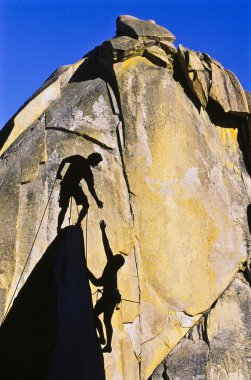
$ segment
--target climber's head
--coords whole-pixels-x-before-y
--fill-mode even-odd
[[[113,256],[113,261],[114,267],[118,270],[124,265],[125,261],[124,257],[120,254],[117,254]]]
[[[101,154],[97,153],[92,153],[88,156],[87,160],[89,161],[90,166],[94,167],[96,166],[103,160]]]

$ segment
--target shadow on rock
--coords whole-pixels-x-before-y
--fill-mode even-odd
[[[93,309],[84,256],[84,242],[81,228],[74,226],[64,228],[51,244],[32,272],[15,300],[11,309],[0,329],[0,357],[1,379],[6,380],[35,380],[81,380],[85,379],[94,380],[104,380],[105,376],[102,352],[99,345],[93,318]]]

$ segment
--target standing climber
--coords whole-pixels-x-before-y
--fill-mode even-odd
[[[121,254],[114,255],[110,247],[108,239],[105,231],[106,227],[106,223],[102,219],[100,223],[100,228],[102,233],[102,237],[104,248],[106,255],[107,259],[107,263],[103,271],[102,275],[98,280],[87,268],[89,278],[93,285],[103,287],[103,291],[102,296],[97,302],[94,308],[94,316],[97,328],[99,335],[100,344],[106,346],[103,348],[103,352],[111,352],[112,350],[111,344],[113,331],[111,321],[114,310],[117,304],[121,303],[121,296],[117,287],[117,273],[124,264],[125,260]],[[100,313],[104,313],[104,323],[106,330],[106,342],[105,339],[102,324],[99,318]]]
[[[74,155],[66,158],[62,160],[58,169],[57,175],[57,179],[61,179],[61,186],[59,198],[59,205],[61,209],[58,218],[58,225],[57,229],[58,233],[60,232],[64,219],[69,203],[70,198],[73,197],[75,200],[77,205],[83,205],[81,210],[77,221],[77,225],[80,226],[83,219],[86,216],[89,206],[88,200],[80,184],[80,182],[83,178],[86,182],[89,190],[92,196],[95,200],[98,207],[101,208],[103,207],[103,203],[98,197],[95,190],[94,185],[94,179],[93,174],[91,168],[97,166],[102,160],[102,156],[98,153],[91,153],[87,159],[79,155]],[[70,164],[63,178],[63,180],[61,173],[66,163]]]

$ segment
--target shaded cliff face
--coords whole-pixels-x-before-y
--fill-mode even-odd
[[[107,222],[107,232],[113,252],[123,252],[126,256],[125,264],[118,273],[118,286],[123,299],[120,310],[115,311],[112,319],[113,329],[112,352],[105,354],[106,379],[147,379],[168,354],[213,305],[235,277],[241,265],[248,262],[248,241],[250,237],[248,226],[247,210],[250,200],[249,154],[250,142],[248,125],[249,111],[248,99],[237,78],[209,56],[179,46],[178,52],[173,44],[175,37],[168,31],[150,21],[145,22],[128,16],[121,16],[117,21],[117,36],[96,48],[78,63],[60,68],[11,120],[1,133],[1,158],[0,162],[1,184],[0,200],[1,258],[1,310],[3,314],[8,306],[30,251],[30,256],[18,288],[24,283],[32,269],[56,234],[57,228],[59,182],[54,180],[61,160],[74,154],[86,157],[93,152],[101,153],[103,162],[93,169],[96,193],[104,203],[103,209],[98,209],[83,183],[90,205],[88,215],[81,224],[86,236],[89,269],[98,277],[102,274],[105,262],[99,224],[100,218]],[[67,212],[65,223],[76,223],[78,216],[77,207],[74,200]],[[213,379],[216,370],[211,369],[208,376]],[[216,342],[214,356],[220,351]],[[215,342],[219,340],[217,333],[213,332]],[[212,368],[218,364],[212,360]]]
[[[16,298],[12,307],[0,329],[0,351],[1,379],[8,380],[25,379],[29,380],[38,379],[58,380],[67,379],[81,380],[86,378],[87,373],[90,380],[101,380],[105,379],[102,353],[99,345],[93,318],[91,296],[83,253],[85,249],[81,228],[72,226],[64,229],[50,245],[31,273],[28,279]]]

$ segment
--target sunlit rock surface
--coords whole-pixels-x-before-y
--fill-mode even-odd
[[[181,341],[163,362],[154,372],[150,379],[155,380],[168,379],[172,380],[187,379],[208,379],[212,380],[219,379],[242,379],[246,380],[250,379],[251,367],[251,354],[250,350],[251,346],[250,320],[251,306],[250,271],[246,270],[243,274],[239,273],[226,290],[212,306],[208,313],[201,320]]]
[[[76,154],[86,157],[93,152],[101,153],[104,161],[93,170],[96,191],[105,206],[99,210],[83,182],[90,205],[88,216],[82,223],[87,247],[87,265],[97,277],[101,275],[106,262],[99,225],[101,218],[106,221],[110,244],[114,253],[123,252],[126,256],[126,262],[119,272],[118,285],[123,300],[119,310],[115,311],[112,319],[113,329],[112,352],[104,354],[106,379],[146,380],[196,323],[200,321],[229,285],[248,258],[248,242],[250,238],[247,217],[247,210],[251,195],[251,184],[249,174],[250,137],[248,127],[249,109],[245,93],[235,76],[207,55],[180,47],[178,53],[172,43],[175,37],[150,21],[145,22],[124,16],[119,18],[117,26],[119,35],[97,47],[78,63],[59,70],[9,123],[0,134],[2,150],[0,164],[1,186],[0,196],[1,264],[0,282],[2,316],[8,307],[30,251],[32,251],[19,285],[19,290],[48,246],[55,237],[57,228],[59,182],[55,180],[58,167],[63,158]],[[56,95],[39,104],[39,112],[33,117],[33,101],[36,106],[45,93],[59,84],[61,89]],[[195,352],[201,352],[200,366],[202,375],[206,373],[207,344],[203,340]],[[65,218],[65,225],[77,223],[78,211],[74,201]],[[216,356],[220,333],[212,331]],[[97,292],[93,297],[94,305],[97,299]],[[216,326],[218,316],[214,314]],[[162,374],[165,367],[159,369]]]

